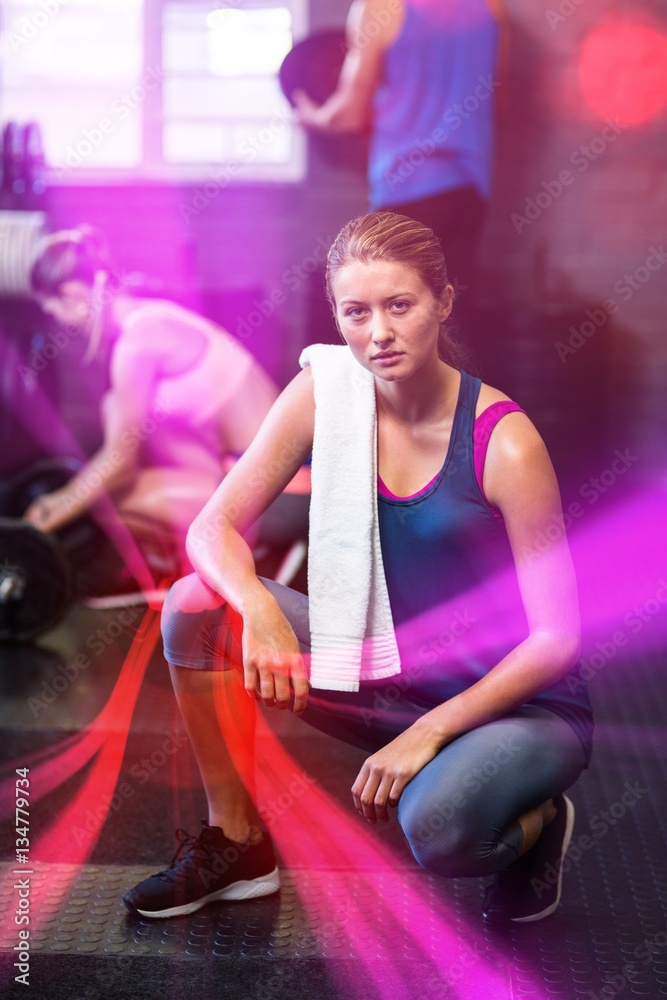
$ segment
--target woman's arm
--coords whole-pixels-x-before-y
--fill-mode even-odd
[[[59,489],[36,499],[24,514],[24,518],[41,530],[54,531],[79,517],[98,502],[123,486],[130,485],[136,472],[138,446],[142,436],[142,421],[150,412],[159,359],[154,350],[143,341],[137,343],[119,344],[113,354],[111,368],[112,387],[103,402],[104,441],[100,448],[71,480]]]
[[[478,682],[424,715],[404,733],[366,761],[352,789],[358,810],[370,820],[388,819],[387,806],[396,804],[406,784],[439,750],[460,735],[504,715],[528,701],[561,679],[579,658],[580,629],[575,575],[565,536],[559,491],[548,453],[536,429],[523,413],[511,413],[504,417],[492,434],[485,465],[484,490],[490,502],[499,508],[505,520],[530,633]],[[544,552],[536,553],[536,539],[555,523],[562,526],[558,539]]]
[[[309,688],[307,676],[296,637],[274,598],[258,579],[251,550],[242,536],[285,488],[312,450],[314,423],[314,399],[311,373],[307,368],[291,382],[277,400],[251,444],[223,481],[192,525],[187,535],[187,553],[196,572],[213,590],[222,595],[243,618],[244,683],[249,695],[282,709],[290,705],[290,683],[295,695],[294,711],[298,714],[305,708]]]
[[[381,75],[383,53],[393,39],[398,19],[402,17],[404,5],[398,0],[355,0],[349,11],[346,28],[348,49],[335,91],[323,104],[318,106],[301,90],[292,95],[297,111],[297,120],[307,128],[331,131],[355,131],[364,128],[369,122],[372,97]]]

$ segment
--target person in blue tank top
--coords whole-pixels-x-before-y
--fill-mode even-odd
[[[334,242],[327,259],[327,291],[344,345],[324,347],[349,363],[350,376],[328,417],[335,477],[352,480],[370,466],[370,502],[379,537],[379,556],[363,545],[351,567],[372,565],[384,575],[401,671],[369,680],[362,665],[358,685],[328,685],[308,669],[315,650],[314,587],[307,596],[258,577],[243,535],[312,451],[325,373],[305,367],[283,391],[256,438],[190,528],[187,548],[196,572],[172,586],[163,615],[165,654],[208,797],[209,815],[198,837],[172,866],[126,893],[128,909],[149,918],[190,913],[211,901],[267,895],[279,889],[280,875],[246,759],[252,752],[256,704],[292,711],[316,728],[363,748],[368,754],[351,787],[354,808],[370,823],[388,822],[394,810],[413,855],[425,869],[446,877],[493,875],[483,906],[487,920],[531,922],[555,912],[561,897],[562,862],[572,834],[575,807],[564,794],[590,760],[593,723],[588,695],[574,671],[579,658],[580,630],[575,577],[563,528],[547,550],[534,544],[555,523],[563,527],[559,489],[544,443],[526,414],[503,393],[465,372],[446,330],[454,298],[440,244],[432,230],[396,212],[376,212],[347,223]],[[340,428],[360,386],[370,385],[376,434],[361,460],[340,448]],[[330,544],[333,512],[311,521],[310,553]],[[330,610],[332,636],[341,612],[344,589]],[[233,734],[218,722],[221,704],[231,712]],[[347,552],[331,553],[333,573]],[[332,666],[340,662],[340,648],[330,645]],[[320,475],[314,450],[313,484]]]
[[[413,218],[431,227],[446,248],[450,278],[457,292],[465,291],[473,283],[475,255],[492,186],[494,98],[501,84],[498,71],[499,27],[503,19],[498,0],[375,0],[355,0],[350,9],[346,28],[348,51],[335,92],[319,107],[301,90],[292,95],[300,122],[309,129],[342,132],[371,128],[368,170],[369,204],[372,210],[388,209]]]

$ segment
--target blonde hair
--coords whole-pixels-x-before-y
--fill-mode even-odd
[[[442,248],[438,239],[430,228],[408,217],[387,211],[377,211],[357,218],[349,222],[341,229],[328,253],[325,277],[327,298],[336,317],[335,298],[333,292],[333,281],[338,271],[353,261],[367,263],[371,261],[390,261],[404,264],[411,267],[417,272],[436,298],[440,299],[447,288],[448,280],[446,264]],[[440,359],[459,368],[466,364],[465,352],[451,338],[446,323],[441,323],[438,341],[438,352]]]

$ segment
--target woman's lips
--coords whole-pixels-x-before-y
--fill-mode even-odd
[[[383,366],[389,366],[399,361],[404,356],[402,352],[387,352],[373,356],[371,360]]]

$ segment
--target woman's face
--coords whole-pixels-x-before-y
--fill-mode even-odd
[[[56,320],[60,325],[74,329],[78,332],[89,333],[92,326],[94,310],[92,288],[80,280],[73,280],[62,283],[59,288],[58,294],[54,295],[43,296],[39,299],[42,309]]]
[[[420,369],[425,363],[437,360],[437,348],[440,325],[452,311],[453,288],[448,284],[441,299],[437,298],[415,269],[400,262],[378,261],[363,262],[353,261],[339,270],[331,282],[339,328],[356,360],[374,375],[385,381],[401,381]]]

